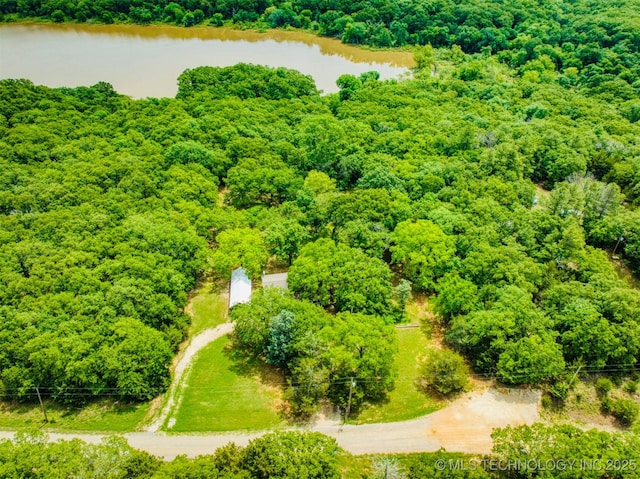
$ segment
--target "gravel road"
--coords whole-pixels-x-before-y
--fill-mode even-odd
[[[432,452],[444,447],[447,451],[485,454],[490,452],[492,443],[490,435],[493,428],[510,425],[531,424],[539,419],[540,392],[531,390],[501,389],[490,388],[484,391],[470,393],[456,400],[446,407],[436,412],[418,419],[402,422],[361,425],[344,425],[323,421],[306,429],[320,432],[336,438],[341,447],[354,454],[385,453]],[[124,436],[132,446],[169,460],[180,454],[185,454],[190,457],[212,453],[216,448],[231,442],[244,446],[252,439],[259,436],[265,432],[200,435],[178,435],[147,431],[138,433],[131,433]],[[52,440],[79,438],[92,443],[99,442],[103,436],[96,434],[69,434],[49,433]],[[0,431],[0,438],[12,438],[13,432]]]

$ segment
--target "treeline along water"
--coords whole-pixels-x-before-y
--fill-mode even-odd
[[[219,28],[200,28],[186,29],[175,27],[92,25],[54,25],[6,24],[0,26],[0,78],[27,78],[35,83],[53,87],[91,85],[101,81],[111,83],[118,92],[137,98],[152,97],[173,97],[177,90],[176,79],[183,70],[203,65],[228,66],[241,62],[291,68],[313,76],[318,87],[326,93],[337,91],[336,78],[345,73],[357,75],[370,70],[377,70],[383,78],[396,77],[406,72],[413,63],[411,52],[384,52],[367,51],[343,44],[336,40],[293,31],[271,31],[267,33]]]

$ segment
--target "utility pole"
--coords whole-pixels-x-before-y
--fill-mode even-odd
[[[624,238],[624,231],[619,237],[615,246],[612,253],[612,258],[614,257],[617,249],[620,243]]]
[[[45,423],[48,423],[48,420],[45,407],[40,394],[38,385],[37,387],[36,385],[36,391],[44,418]]]
[[[582,365],[579,365],[576,371],[569,382],[568,387],[570,387],[573,382],[576,378],[580,371],[582,367]]]
[[[347,410],[346,408],[344,423],[347,421],[350,414],[352,397],[353,387],[355,387],[355,381],[352,376],[350,379],[350,387],[349,392]]]

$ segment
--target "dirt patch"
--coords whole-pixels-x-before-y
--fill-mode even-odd
[[[266,365],[261,365],[258,373],[254,377],[255,380],[260,383],[260,388],[268,395],[275,396],[271,404],[271,408],[274,412],[284,414],[288,407],[288,403],[284,400],[284,393],[287,386],[286,377],[282,370]]]
[[[487,379],[481,376],[469,374],[467,390],[474,393],[479,394],[488,390],[491,388],[497,388],[495,379]],[[470,364],[469,366],[469,370],[472,371]]]
[[[412,301],[408,302],[406,315],[411,325],[419,326],[427,338],[428,338],[435,348],[440,349],[443,347],[445,329],[441,319],[433,310],[433,306],[430,302],[428,296],[420,293],[414,293]]]
[[[542,418],[549,424],[568,424],[585,429],[595,428],[611,432],[626,430],[615,419],[613,416],[604,414],[601,409],[601,400],[596,393],[594,380],[589,380],[585,381],[578,381],[563,404],[559,405],[552,405],[542,410]],[[610,393],[611,397],[631,398],[636,399],[632,395],[628,395],[619,388]]]
[[[634,288],[640,288],[640,276],[633,271],[624,261],[618,258],[619,259],[612,259],[611,261],[618,275],[622,280],[626,282],[629,287]]]
[[[541,397],[541,391],[520,389],[499,389],[492,388],[468,394],[455,401],[449,406],[431,415],[427,435],[436,437],[444,448],[450,451],[454,451],[474,453],[490,453],[492,446],[491,432],[496,428],[534,423],[539,420],[539,405]]]
[[[188,316],[193,316],[193,310],[192,306],[191,301],[192,298],[190,297],[184,309],[185,314],[190,315]]]
[[[155,417],[161,413],[163,402],[163,396],[158,396],[150,401],[150,408],[141,423],[136,426],[136,431],[141,430],[146,430],[151,427]]]
[[[613,416],[595,416],[584,414],[577,412],[570,412],[566,420],[556,420],[554,424],[562,423],[579,427],[585,430],[595,428],[599,430],[604,430],[610,432],[618,432],[623,430],[617,423]]]
[[[460,452],[476,454],[490,454],[493,443],[491,436],[494,428],[530,424],[539,421],[539,406],[542,392],[536,390],[487,388],[483,391],[470,393],[459,398],[443,409],[418,419],[391,423],[378,423],[363,425],[342,425],[338,422],[331,423],[331,417],[320,418],[310,429],[335,437],[341,447],[355,454],[427,452],[433,452],[443,448],[451,452]]]
[[[433,307],[430,302],[428,296],[422,293],[412,293],[413,300],[409,302],[407,308],[411,311],[408,311],[408,315],[413,322],[430,322],[437,319],[437,315],[433,311]]]

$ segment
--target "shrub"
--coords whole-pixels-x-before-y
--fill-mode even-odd
[[[613,384],[611,380],[607,378],[599,378],[596,382],[595,387],[597,394],[601,397],[606,397],[613,388]]]
[[[335,439],[328,437],[316,432],[308,432],[287,431],[270,433],[250,441],[243,453],[243,468],[248,471],[251,477],[257,479],[280,478],[334,479],[338,479],[337,458],[338,447]]]
[[[635,394],[638,390],[638,382],[637,380],[635,381],[630,381],[624,385],[624,390],[630,394]]]
[[[569,394],[570,386],[567,382],[563,381],[559,381],[550,386],[548,391],[551,396],[555,399],[562,401],[566,400]]]
[[[421,373],[419,381],[422,388],[427,390],[431,390],[443,395],[446,395],[463,390],[467,384],[468,376],[468,369],[461,356],[454,352],[445,350],[430,350],[422,360]]]
[[[218,27],[223,26],[224,22],[224,18],[222,14],[218,13],[214,13],[216,14],[213,14],[209,22],[210,24]]]
[[[608,407],[612,415],[624,426],[631,426],[636,420],[640,412],[640,406],[635,401],[628,399],[618,399],[609,401]]]

